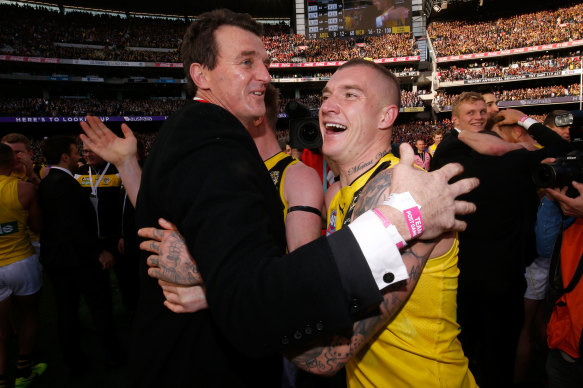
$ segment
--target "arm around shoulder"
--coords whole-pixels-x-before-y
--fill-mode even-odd
[[[284,196],[288,205],[289,212],[286,217],[286,233],[287,247],[290,252],[303,245],[320,237],[322,226],[323,196],[324,198],[322,183],[316,171],[312,168],[300,162],[289,167],[286,173],[284,184]],[[316,210],[320,212],[320,215],[316,214]]]

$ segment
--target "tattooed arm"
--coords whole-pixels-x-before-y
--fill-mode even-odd
[[[342,368],[349,359],[367,344],[376,333],[395,317],[407,300],[418,281],[424,266],[436,245],[436,241],[419,241],[402,250],[402,257],[410,276],[408,280],[385,289],[383,301],[380,306],[381,315],[364,319],[355,323],[351,335],[347,336],[336,335],[331,338],[322,339],[317,345],[306,351],[301,350],[294,354],[288,353],[287,356],[300,368],[311,373],[323,375],[332,375]],[[392,174],[392,170],[384,170],[368,183],[358,199],[353,215],[353,219],[357,217],[366,211],[373,208],[388,198]]]
[[[408,280],[385,290],[384,299],[380,306],[381,315],[364,319],[355,323],[350,337],[337,335],[327,339],[322,339],[319,344],[300,354],[285,354],[298,367],[310,373],[322,375],[333,375],[339,370],[379,332],[381,328],[385,327],[391,319],[395,317],[407,300],[418,280],[426,261],[430,254],[434,244],[420,241],[403,250],[402,256],[410,275]]]

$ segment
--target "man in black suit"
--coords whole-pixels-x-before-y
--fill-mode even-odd
[[[83,295],[92,314],[99,340],[105,349],[109,364],[118,364],[124,357],[114,327],[112,306],[107,269],[113,265],[113,256],[101,246],[97,237],[97,226],[95,212],[89,199],[71,173],[77,166],[80,156],[73,138],[66,137],[54,137],[46,140],[43,146],[43,150],[46,160],[52,167],[49,173],[39,186],[39,199],[42,215],[41,243],[42,241],[41,261],[53,285],[57,307],[59,335],[65,359],[74,374],[82,374],[88,364],[80,345],[80,325],[78,319],[78,313],[81,293]]]
[[[512,383],[515,351],[523,318],[524,266],[534,259],[534,221],[538,201],[530,170],[547,157],[561,155],[568,151],[569,145],[546,127],[518,111],[510,109],[498,113],[505,119],[498,124],[518,124],[527,130],[545,148],[537,151],[518,149],[499,156],[481,155],[464,142],[471,144],[472,135],[483,131],[488,118],[486,103],[480,94],[466,91],[455,99],[452,109],[452,119],[455,129],[443,138],[430,165],[433,170],[453,161],[464,165],[464,171],[459,177],[476,176],[480,181],[480,186],[474,191],[461,197],[478,205],[475,214],[464,217],[468,224],[467,229],[459,234],[460,248],[458,265],[460,269],[458,292],[458,321],[461,327],[460,340],[478,384],[485,387],[495,387],[506,386]]]

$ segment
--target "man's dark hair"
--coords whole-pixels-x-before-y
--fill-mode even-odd
[[[485,125],[484,130],[485,131],[492,131],[493,127],[500,122],[504,120],[504,117],[498,114],[492,117],[489,117]]]
[[[398,80],[394,74],[389,70],[385,67],[374,62],[360,58],[354,58],[345,63],[338,68],[337,71],[347,68],[357,66],[365,66],[375,70],[385,77],[394,87],[392,88],[390,98],[394,102],[396,106],[400,109],[401,104],[400,85]]]
[[[487,94],[492,94],[496,95],[496,92],[493,87],[486,85],[484,85],[477,88],[476,88],[475,92],[476,92],[482,95]]]
[[[218,53],[218,49],[214,33],[218,28],[224,25],[235,26],[261,37],[263,33],[263,27],[248,14],[236,13],[227,9],[220,9],[202,14],[200,18],[191,23],[187,29],[183,39],[181,50],[183,65],[187,81],[187,90],[191,95],[195,95],[197,88],[190,76],[190,66],[194,63],[198,63],[210,70],[214,69],[216,65]]]
[[[0,143],[0,169],[5,169],[10,167],[14,159],[14,154],[12,148],[7,145],[3,143]]]
[[[546,116],[544,121],[543,124],[548,127],[556,127],[555,120],[556,117],[562,114],[569,113],[567,110],[553,110]]]
[[[271,83],[266,86],[266,90],[264,98],[265,102],[266,111],[265,115],[265,119],[269,127],[274,131],[275,131],[278,118],[279,108],[279,90]]]
[[[47,163],[50,165],[59,164],[62,154],[71,155],[71,145],[77,145],[73,137],[65,136],[53,136],[53,137],[45,139],[42,145],[42,151]]]

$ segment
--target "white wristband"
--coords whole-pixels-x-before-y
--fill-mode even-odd
[[[393,207],[403,212],[409,229],[410,233],[412,239],[422,234],[423,232],[423,222],[420,211],[421,206],[417,204],[409,192],[403,193],[394,193],[390,195],[388,200],[383,202],[383,204]]]
[[[521,117],[521,118],[517,123],[517,125],[521,126],[525,129],[528,130],[530,127],[532,125],[539,122],[534,119],[527,116],[529,115],[525,115]]]

